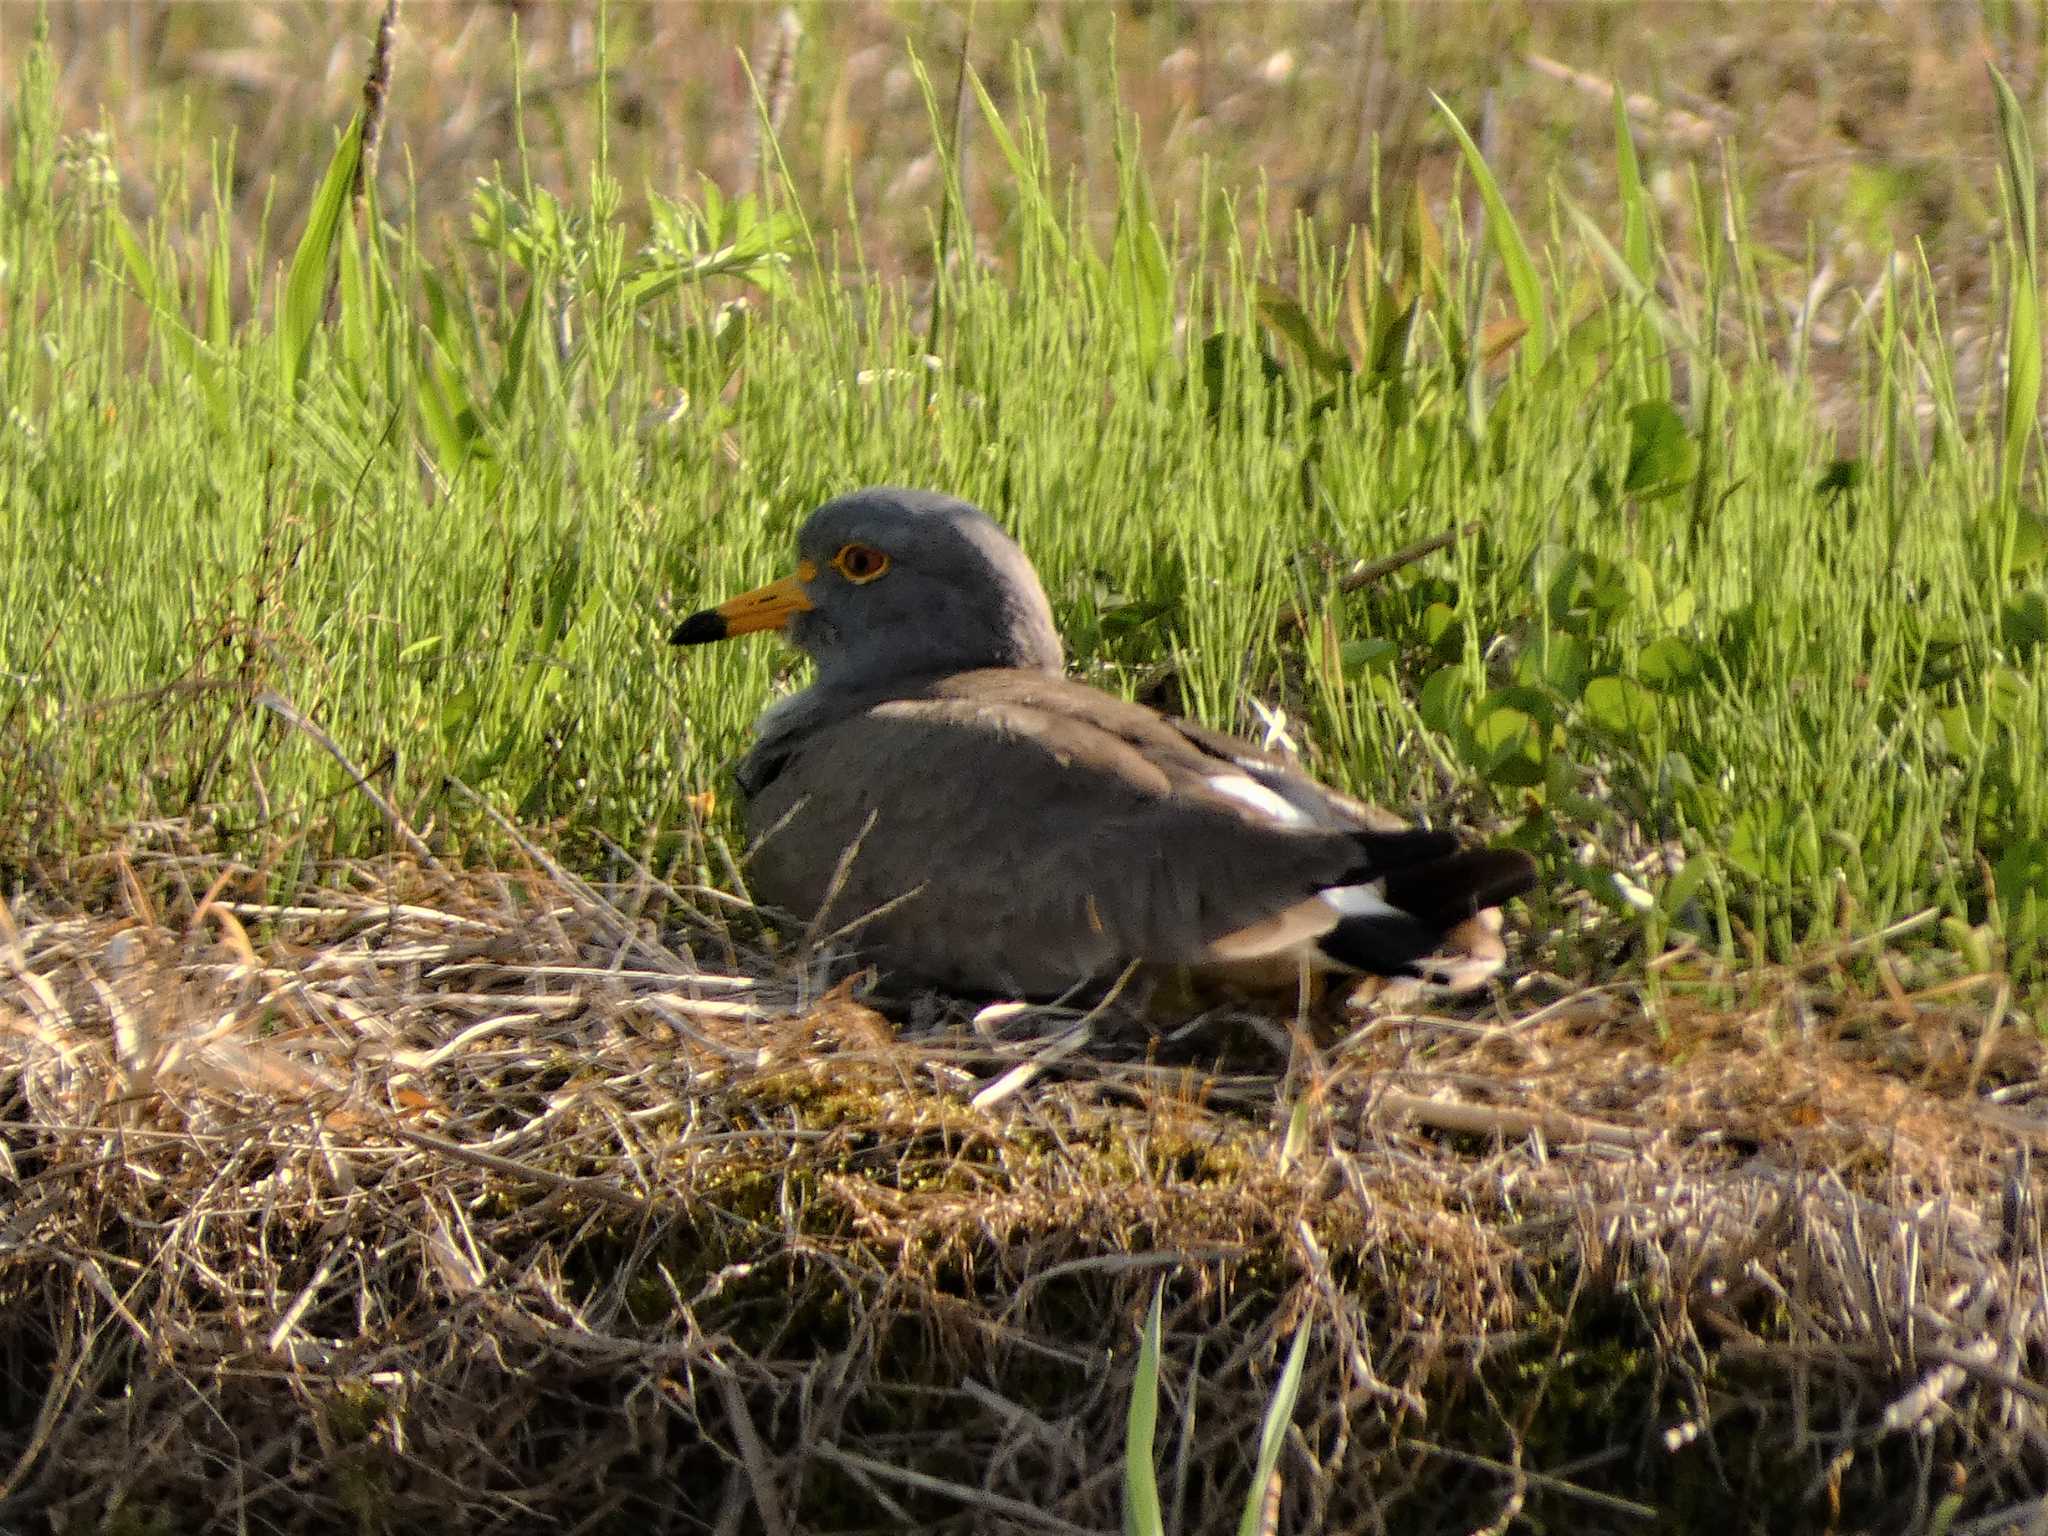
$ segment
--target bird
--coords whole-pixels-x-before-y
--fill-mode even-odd
[[[1536,864],[1521,850],[1469,846],[1454,832],[1412,824],[1319,783],[1286,756],[1071,679],[1049,600],[1025,552],[988,514],[962,499],[923,490],[873,486],[823,503],[800,526],[794,574],[683,618],[670,640],[685,647],[777,630],[814,664],[813,682],[767,708],[734,775],[745,797],[752,895],[795,915],[898,983],[984,997],[1070,998],[1115,982],[1130,967],[1232,979],[1314,976],[1406,978],[1454,991],[1482,984],[1505,960],[1498,907],[1537,885]]]

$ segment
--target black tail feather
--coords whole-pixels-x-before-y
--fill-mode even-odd
[[[1442,931],[1403,913],[1395,913],[1344,918],[1317,940],[1317,947],[1331,960],[1351,970],[1387,977],[1419,975],[1412,962],[1434,951]]]
[[[1538,881],[1535,863],[1525,852],[1509,849],[1458,849],[1455,837],[1447,833],[1368,834],[1375,872],[1368,878],[1382,880],[1385,905],[1395,910],[1347,916],[1317,941],[1322,952],[1341,966],[1383,976],[1420,975],[1414,962],[1434,952],[1450,929],[1477,913],[1532,890]]]

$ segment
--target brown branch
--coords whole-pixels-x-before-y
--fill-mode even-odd
[[[1337,581],[1335,591],[1340,595],[1352,593],[1428,556],[1453,545],[1461,539],[1476,536],[1484,526],[1480,520],[1472,520],[1458,527],[1430,536],[1377,559],[1356,561]],[[1280,626],[1283,631],[1306,629],[1307,615],[1300,606],[1290,606],[1281,613]]]
[[[376,33],[370,66],[364,80],[362,95],[364,118],[360,142],[360,150],[351,191],[352,200],[359,206],[373,178],[387,105],[395,32],[401,0],[386,0]]]

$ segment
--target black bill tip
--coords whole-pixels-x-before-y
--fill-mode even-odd
[[[716,609],[706,609],[692,614],[680,623],[671,634],[671,643],[675,645],[697,645],[723,640],[728,636],[728,622]]]

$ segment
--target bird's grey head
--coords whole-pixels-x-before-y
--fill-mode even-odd
[[[984,668],[1063,669],[1062,648],[1044,592],[1025,554],[985,513],[964,501],[927,492],[874,487],[832,500],[810,514],[799,534],[797,575],[688,618],[675,634],[677,643],[699,643],[754,629],[778,627],[816,662],[820,689],[860,689]]]

